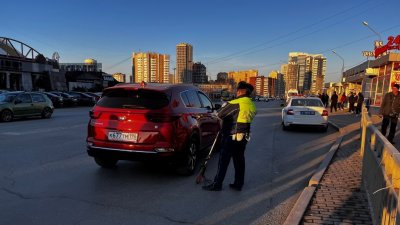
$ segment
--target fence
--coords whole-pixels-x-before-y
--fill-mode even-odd
[[[391,225],[393,224],[400,225],[400,209],[398,199],[400,184],[400,153],[381,133],[373,124],[372,121],[365,108],[363,110],[361,124],[362,131],[361,138],[361,154],[363,158],[363,169],[362,173],[364,185],[368,195],[371,208],[371,212],[374,224]]]

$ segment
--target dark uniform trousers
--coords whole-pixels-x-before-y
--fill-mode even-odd
[[[244,183],[245,167],[245,159],[244,154],[247,142],[248,141],[244,138],[240,141],[232,140],[232,136],[228,135],[223,135],[222,139],[222,143],[220,151],[219,164],[218,170],[214,180],[216,186],[221,187],[227,171],[231,159],[232,157],[235,170],[235,179],[234,184],[239,187],[242,187]]]
[[[398,120],[398,117],[394,117],[384,116],[382,122],[382,129],[381,131],[384,136],[386,136],[387,128],[390,122],[390,127],[389,134],[387,138],[390,142],[393,142],[394,136],[395,136],[396,128]]]

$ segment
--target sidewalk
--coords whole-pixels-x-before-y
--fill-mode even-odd
[[[301,224],[305,225],[310,224],[372,224],[366,193],[363,189],[362,182],[362,160],[360,156],[360,117],[349,113],[345,110],[330,114],[329,120],[344,130],[345,135],[341,144],[323,177],[304,215]]]

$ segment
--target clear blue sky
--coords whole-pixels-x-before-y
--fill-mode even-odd
[[[134,51],[152,51],[171,55],[171,72],[175,65],[175,45],[183,41],[194,45],[194,60],[203,62],[207,67],[207,74],[214,78],[218,72],[245,69],[258,69],[262,75],[267,75],[271,70],[280,69],[278,64],[287,60],[289,51],[298,51],[312,53],[323,53],[327,58],[327,72],[326,81],[338,81],[341,68],[341,60],[330,52],[334,48],[345,60],[346,68],[364,61],[360,51],[373,49],[373,40],[378,38],[366,27],[362,25],[362,21],[368,21],[371,27],[380,32],[384,40],[390,35],[400,34],[399,0],[352,0],[262,1],[207,0],[199,1],[188,0],[152,1],[92,1],[86,0],[54,1],[2,1],[0,17],[0,36],[10,37],[26,43],[50,58],[53,52],[59,52],[61,62],[82,62],[86,58],[93,58],[103,63],[103,70],[108,73],[121,72],[131,75],[131,60],[127,60]],[[231,54],[240,53],[227,58]],[[355,42],[343,47],[344,44]]]

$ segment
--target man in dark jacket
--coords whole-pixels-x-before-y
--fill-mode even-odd
[[[361,112],[363,103],[364,101],[364,97],[362,93],[360,91],[357,98],[356,114],[357,115]]]
[[[330,112],[332,113],[334,107],[335,111],[336,112],[337,112],[338,98],[338,94],[337,96],[336,91],[334,91],[332,96],[331,97],[331,103],[330,110],[331,108]]]
[[[400,86],[398,84],[394,84],[392,88],[392,92],[387,93],[384,97],[380,108],[380,115],[383,116],[382,127],[381,131],[384,136],[386,136],[387,128],[390,123],[390,129],[389,134],[387,137],[388,141],[392,143],[393,145],[393,140],[395,135],[396,129],[397,124],[400,111],[400,101],[399,88]]]
[[[218,117],[222,120],[222,141],[218,166],[218,170],[213,183],[202,187],[203,189],[209,191],[220,191],[231,159],[232,157],[235,170],[235,181],[229,187],[240,192],[244,183],[245,167],[245,161],[244,154],[247,142],[250,140],[250,126],[256,113],[256,108],[253,102],[249,96],[250,96],[253,90],[253,86],[245,82],[239,82],[236,94],[237,98],[223,105],[223,106],[218,113]]]
[[[354,107],[356,100],[354,95],[353,92],[350,92],[350,94],[348,98],[349,104],[349,112],[355,112],[355,107]]]

